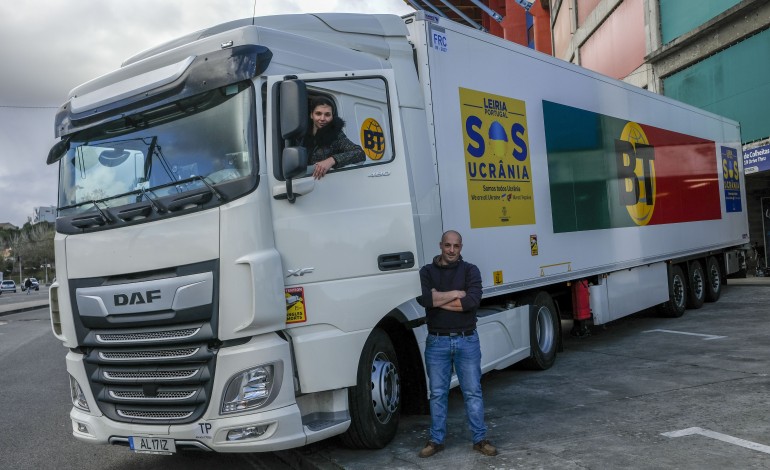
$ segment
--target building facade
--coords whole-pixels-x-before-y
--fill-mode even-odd
[[[34,208],[32,220],[33,225],[38,223],[43,222],[55,223],[56,219],[56,206],[42,206]]]

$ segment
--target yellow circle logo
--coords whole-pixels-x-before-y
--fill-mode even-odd
[[[363,145],[363,149],[367,157],[372,160],[379,160],[385,155],[386,143],[384,133],[382,128],[378,122],[372,118],[368,118],[362,123],[361,128],[360,140]]]
[[[628,122],[621,133],[620,140],[630,142],[632,151],[622,153],[622,166],[634,170],[631,178],[627,177],[622,180],[627,194],[637,194],[635,204],[626,204],[626,208],[633,221],[640,226],[648,224],[653,214],[656,197],[656,184],[654,160],[650,158],[643,158],[643,146],[645,151],[651,150],[648,139],[640,125],[634,122]]]

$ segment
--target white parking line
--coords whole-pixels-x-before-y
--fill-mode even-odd
[[[728,336],[722,336],[685,332],[671,330],[657,329],[644,331],[642,333],[658,332],[676,334],[695,336],[703,337],[704,340],[710,340],[726,338]]]
[[[697,427],[694,427],[665,433],[662,433],[663,436],[674,438],[697,434],[753,450],[759,451],[765,453],[770,454],[770,446],[764,445],[712,431]]]

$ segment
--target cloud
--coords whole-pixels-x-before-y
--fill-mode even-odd
[[[402,0],[382,0],[375,2],[360,0],[254,0],[250,3],[239,0],[67,0],[27,0],[23,2],[0,2],[0,56],[2,63],[0,70],[0,221],[22,226],[32,214],[34,207],[56,205],[57,166],[45,166],[45,160],[50,146],[55,142],[53,128],[55,109],[65,102],[70,91],[78,85],[116,69],[127,58],[166,41],[219,23],[252,16],[253,11],[259,16],[308,12],[342,12],[407,14],[412,10]]]

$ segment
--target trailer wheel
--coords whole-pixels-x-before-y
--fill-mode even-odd
[[[688,271],[688,282],[686,307],[690,309],[698,309],[702,307],[705,300],[706,290],[706,279],[701,262],[696,260],[690,263]]]
[[[521,363],[525,368],[536,370],[545,370],[550,368],[555,362],[557,351],[560,319],[551,296],[546,291],[540,291],[525,299],[524,303],[530,305],[530,343],[531,353],[530,357]]]
[[[680,266],[676,265],[671,267],[669,279],[669,300],[661,305],[659,309],[662,315],[673,318],[680,317],[684,314],[686,308],[687,294],[686,280],[683,272]]]
[[[357,385],[349,389],[349,406],[351,418],[351,426],[341,437],[342,443],[349,447],[364,449],[380,449],[386,446],[394,437],[397,429],[400,412],[400,386],[399,369],[395,350],[389,337],[383,330],[375,328],[367,340],[361,354],[357,375]]]
[[[706,287],[705,300],[708,302],[715,302],[721,297],[722,285],[721,272],[719,264],[715,257],[711,256],[707,258],[706,269]]]

